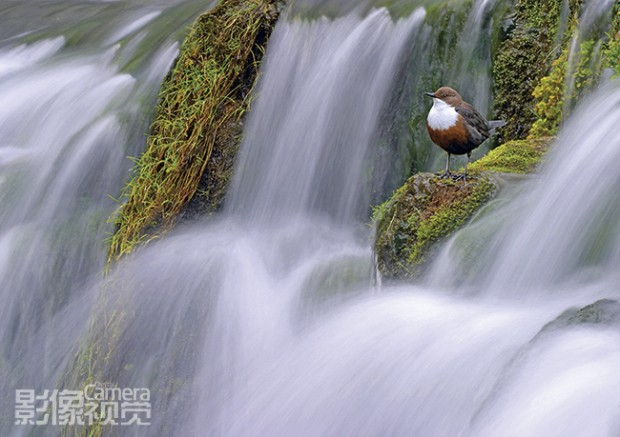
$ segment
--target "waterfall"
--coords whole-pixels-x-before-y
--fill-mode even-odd
[[[524,295],[540,295],[542,288],[551,291],[586,281],[614,282],[620,244],[618,237],[620,206],[614,193],[620,186],[620,176],[613,168],[617,158],[620,136],[615,128],[620,101],[620,93],[616,82],[603,88],[585,102],[571,118],[554,143],[547,162],[539,178],[518,189],[524,192],[503,206],[491,205],[471,226],[456,234],[445,247],[429,276],[435,286],[455,285],[462,282],[491,294]],[[478,251],[468,243],[475,240],[485,241]],[[459,257],[463,247],[469,252],[467,261]]]
[[[205,7],[204,2],[194,2],[173,6],[144,6],[141,14],[130,2],[93,2],[90,8],[76,2],[48,1],[39,5],[10,2],[1,4],[2,30],[16,28],[11,38],[0,33],[0,114],[0,303],[0,412],[0,435],[28,432],[26,428],[12,427],[15,388],[54,388],[59,375],[75,353],[75,348],[85,331],[94,297],[84,292],[85,284],[100,276],[105,260],[104,239],[112,230],[106,220],[118,205],[110,196],[118,195],[132,165],[126,156],[137,156],[144,145],[149,113],[154,105],[159,85],[178,52],[178,40],[187,24]],[[177,29],[162,36],[161,29],[170,26]],[[164,9],[170,17],[157,19]]]
[[[0,434],[14,436],[56,434],[57,428],[13,425],[15,389],[81,389],[79,352],[96,343],[104,358],[90,364],[100,382],[126,387],[148,387],[152,394],[152,424],[147,427],[109,427],[103,435],[244,437],[507,436],[613,436],[619,434],[620,340],[616,265],[620,256],[617,154],[620,138],[614,127],[620,107],[619,82],[611,82],[577,107],[557,139],[540,176],[516,185],[512,192],[488,206],[446,244],[423,283],[374,287],[369,227],[363,222],[374,190],[389,185],[377,144],[393,126],[386,122],[395,101],[424,84],[408,87],[412,62],[420,78],[437,71],[423,63],[432,48],[427,10],[419,8],[405,18],[395,19],[385,10],[355,11],[331,18],[307,19],[292,16],[281,19],[270,41],[255,101],[252,105],[225,210],[218,216],[182,226],[160,240],[143,247],[102,276],[109,216],[117,205],[109,196],[120,191],[135,155],[140,153],[159,84],[175,57],[183,27],[206,6],[200,1],[92,2],[85,16],[75,1],[41,3],[28,28],[0,34],[0,234]],[[490,30],[476,19],[503,2],[476,1],[465,30],[474,38]],[[45,14],[58,13],[59,28],[46,23]],[[489,70],[488,56],[480,56],[483,82]],[[472,67],[457,61],[451,78]],[[485,84],[479,98],[488,104],[490,92]],[[472,54],[478,50],[464,43],[458,50]]]
[[[331,21],[325,18],[309,23],[297,19],[278,27],[272,41],[264,79],[260,84],[259,99],[253,110],[242,147],[229,207],[231,211],[251,216],[254,220],[267,219],[272,221],[278,217],[299,213],[322,213],[348,221],[366,211],[369,203],[366,172],[371,172],[371,150],[377,139],[376,134],[380,119],[393,86],[395,77],[406,62],[407,49],[414,29],[419,28],[424,16],[423,9],[394,24],[385,8],[371,12],[363,21],[354,15]]]

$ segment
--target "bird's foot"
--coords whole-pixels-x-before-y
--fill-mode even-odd
[[[452,175],[452,180],[456,182],[456,181],[463,180],[465,183],[467,180],[467,174],[465,173],[461,173],[463,174],[458,174]]]
[[[454,178],[454,175],[452,173],[448,172],[444,172],[437,175],[438,178],[443,179]]]

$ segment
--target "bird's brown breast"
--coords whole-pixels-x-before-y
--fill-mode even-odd
[[[429,135],[432,141],[448,153],[455,154],[464,154],[469,152],[478,146],[471,144],[468,131],[463,117],[459,115],[457,119],[457,123],[452,127],[445,129],[435,129],[431,128],[428,122],[426,124]]]

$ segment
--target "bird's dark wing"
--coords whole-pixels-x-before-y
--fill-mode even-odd
[[[456,108],[457,113],[464,117],[467,123],[466,124],[472,143],[476,143],[476,146],[480,144],[490,136],[488,123],[484,117],[472,106],[465,102]]]

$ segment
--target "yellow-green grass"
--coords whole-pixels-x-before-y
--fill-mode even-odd
[[[259,66],[268,39],[278,16],[278,0],[222,0],[215,8],[200,17],[190,30],[174,68],[164,82],[160,94],[160,100],[145,153],[137,159],[133,177],[124,190],[122,199],[127,199],[113,219],[117,232],[110,238],[109,262],[130,253],[137,245],[158,237],[172,227],[180,213],[197,194],[214,209],[221,204],[240,137],[240,122],[250,103]],[[211,158],[216,154],[225,162],[212,163]]]

